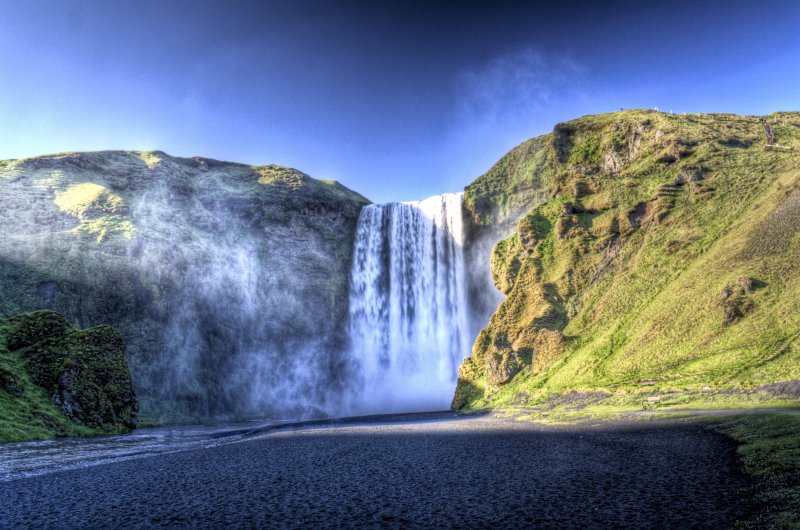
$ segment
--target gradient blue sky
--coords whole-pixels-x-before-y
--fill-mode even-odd
[[[19,158],[66,150],[159,149],[178,156],[199,156],[257,164],[275,163],[295,167],[318,178],[334,178],[377,202],[408,200],[460,189],[521,141],[552,129],[554,123],[587,114],[630,108],[654,108],[677,112],[726,112],[757,114],[800,108],[800,1],[746,2],[423,2],[287,1],[273,2],[0,0],[0,158]]]

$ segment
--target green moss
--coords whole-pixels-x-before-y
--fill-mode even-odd
[[[569,163],[572,164],[595,164],[599,161],[600,153],[600,142],[598,137],[594,136],[588,136],[581,139],[581,141],[575,145],[570,154]],[[613,142],[612,140],[612,145],[617,145]]]
[[[118,333],[108,325],[77,331],[69,326],[61,315],[48,311],[36,311],[0,321],[0,426],[0,442],[18,441],[53,437],[124,432],[136,426],[137,403],[124,354],[124,344]]]
[[[464,201],[469,217],[470,224],[477,227],[484,227],[496,224],[503,224],[516,219],[521,213],[544,200],[546,194],[545,189],[551,178],[551,155],[548,149],[547,137],[538,137],[525,142],[507,154],[485,174],[465,188]]]
[[[64,340],[66,336],[68,325],[63,316],[57,313],[48,311],[42,311],[16,316],[9,320],[11,326],[6,338],[6,346],[12,350],[23,348],[48,340],[59,342]]]
[[[519,243],[517,236],[513,236],[496,244],[493,250],[491,258],[491,270],[493,280],[498,289],[504,293],[510,292],[520,268],[520,263],[517,254]]]

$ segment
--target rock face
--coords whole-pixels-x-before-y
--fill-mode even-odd
[[[25,373],[15,373],[7,368],[0,370],[0,385],[13,398],[21,398],[26,392],[24,380],[28,380],[45,391],[51,402],[64,415],[75,423],[107,433],[118,433],[134,429],[137,424],[138,405],[125,355],[125,345],[118,332],[109,326],[103,325],[83,330],[73,329],[60,314],[50,311],[38,311],[15,316],[2,322],[5,337],[5,361],[15,357],[22,361]],[[19,407],[31,415],[30,422],[43,413],[30,410],[27,404]],[[27,423],[23,417],[19,423]],[[31,388],[27,392],[36,392]]]
[[[466,189],[467,215],[476,249],[501,236],[489,254],[491,279],[504,298],[476,337],[471,356],[462,363],[453,408],[537,403],[551,394],[579,388],[619,388],[644,380],[687,386],[746,387],[800,378],[800,352],[795,339],[800,330],[798,284],[800,177],[800,114],[779,112],[769,117],[787,150],[765,153],[757,118],[728,115],[673,115],[650,111],[627,111],[587,117],[555,126],[553,133],[523,143]]]
[[[81,328],[107,323],[118,329],[127,344],[127,354],[144,415],[164,419],[298,413],[304,409],[335,410],[337,387],[347,377],[347,358],[342,356],[351,254],[358,213],[367,200],[337,183],[316,180],[296,170],[275,166],[251,166],[198,158],[174,158],[160,152],[111,152],[61,154],[0,163],[0,314],[7,315],[38,309],[53,309],[65,315],[68,322]],[[84,406],[67,393],[59,397],[63,408],[75,410]],[[78,384],[76,374],[64,371],[62,387]]]
[[[513,233],[520,218],[547,199],[547,189],[546,180],[550,174],[549,153],[550,145],[543,136],[526,141],[512,150],[500,160],[486,173],[467,186],[464,191],[465,259],[467,266],[468,297],[470,304],[471,335],[475,337],[508,292],[507,275],[516,273],[519,263],[515,258],[502,252],[493,253],[493,246]],[[501,263],[496,261],[506,257],[509,261]],[[501,291],[495,289],[495,284]]]

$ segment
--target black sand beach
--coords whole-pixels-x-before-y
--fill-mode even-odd
[[[279,429],[233,441],[211,440],[205,447],[0,482],[0,528],[232,527],[546,527],[727,528],[749,509],[743,501],[748,484],[737,468],[734,444],[695,425],[663,424],[612,425],[593,429],[543,427],[490,417],[474,417],[398,423],[386,422]]]

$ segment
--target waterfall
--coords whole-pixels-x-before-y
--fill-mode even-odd
[[[351,277],[349,309],[352,357],[358,369],[359,383],[354,397],[353,412],[362,413],[441,410],[449,408],[456,382],[458,365],[470,348],[467,325],[467,309],[463,252],[462,193],[450,193],[415,202],[370,205],[362,209],[358,223]]]

